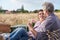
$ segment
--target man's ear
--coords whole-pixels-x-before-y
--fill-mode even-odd
[[[46,14],[48,14],[49,13],[46,9]]]

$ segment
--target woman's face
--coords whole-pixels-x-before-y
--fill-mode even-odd
[[[38,18],[40,19],[44,19],[44,15],[43,11],[40,11],[38,14]]]

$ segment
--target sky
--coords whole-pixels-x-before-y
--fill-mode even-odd
[[[4,8],[2,9],[11,10],[16,10],[20,8],[21,8],[22,5],[24,5],[24,9],[29,10],[29,11],[37,9],[37,10],[42,8],[42,5],[41,7],[42,3],[47,2],[52,2],[54,4],[55,8],[56,9],[60,9],[60,0],[0,0],[0,7]]]

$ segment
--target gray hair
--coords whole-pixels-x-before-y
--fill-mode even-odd
[[[42,4],[43,8],[43,10],[48,10],[49,12],[53,12],[54,10],[54,5],[53,4],[49,2],[46,2]]]

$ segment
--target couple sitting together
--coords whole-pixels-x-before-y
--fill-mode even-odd
[[[44,10],[39,10],[38,15],[39,21],[36,22],[34,26],[34,28],[31,23],[32,22],[28,22],[27,25],[29,29],[29,32],[28,32],[23,28],[18,28],[16,29],[10,34],[9,39],[12,40],[28,40],[31,36],[32,39],[30,40],[48,40],[48,35],[47,37],[46,32],[47,30],[51,31],[51,32],[60,28],[59,21],[59,20],[55,14],[54,13],[54,5],[53,4],[49,2],[46,2],[42,5],[43,9]],[[5,39],[8,40],[8,38]]]

